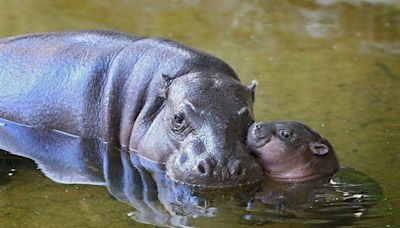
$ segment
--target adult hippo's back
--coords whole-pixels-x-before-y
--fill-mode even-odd
[[[213,187],[232,186],[258,182],[261,178],[263,172],[246,147],[245,140],[247,129],[253,121],[253,113],[252,109],[255,85],[246,86],[241,83],[233,70],[225,63],[217,58],[165,39],[134,37],[121,33],[101,31],[84,31],[82,32],[38,34],[7,38],[0,41],[0,118],[37,129],[53,130],[85,138],[99,138],[111,145],[129,148],[130,153],[136,153],[153,161],[166,164],[167,173],[171,178],[188,184]],[[19,155],[35,159],[35,152],[20,152],[6,143],[11,139],[0,135],[0,148]],[[66,158],[64,162],[74,162]]]

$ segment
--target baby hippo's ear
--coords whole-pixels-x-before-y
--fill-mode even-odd
[[[311,150],[314,155],[323,155],[328,153],[329,151],[329,147],[325,144],[318,142],[310,142],[309,145],[310,150]]]

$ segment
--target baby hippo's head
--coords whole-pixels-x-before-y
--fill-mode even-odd
[[[251,125],[248,131],[247,138],[247,144],[258,159],[268,177],[276,180],[285,181],[305,181],[319,179],[331,175],[337,171],[339,167],[338,160],[332,147],[328,141],[310,128],[302,123],[294,121],[284,121],[282,122],[256,122]]]

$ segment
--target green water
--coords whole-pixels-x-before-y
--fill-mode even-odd
[[[243,82],[248,83],[255,78],[259,82],[256,94],[255,112],[257,120],[271,120],[294,119],[305,122],[328,138],[335,147],[342,165],[354,168],[371,177],[382,187],[384,197],[376,207],[376,211],[382,215],[377,222],[382,226],[400,224],[400,181],[398,172],[400,164],[400,3],[396,1],[336,1],[330,0],[308,1],[113,1],[32,1],[26,0],[14,1],[0,0],[0,37],[36,32],[89,29],[111,29],[139,35],[166,37],[209,52],[225,60],[237,71]],[[76,226],[109,227],[144,226],[129,217],[132,207],[111,199],[104,187],[56,184],[34,169],[20,169],[11,179],[9,183],[0,185],[0,227],[71,227]],[[236,222],[228,214],[219,218],[219,222],[228,226]],[[206,226],[208,221],[203,219],[197,225]],[[288,228],[298,224],[285,223]]]

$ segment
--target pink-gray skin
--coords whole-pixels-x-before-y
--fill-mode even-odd
[[[256,122],[251,125],[248,131],[247,138],[247,143],[250,148],[263,168],[266,175],[272,179],[281,181],[298,182],[319,179],[333,174],[338,170],[339,166],[338,160],[331,144],[324,138],[304,124],[296,121],[284,121],[282,122]]]

